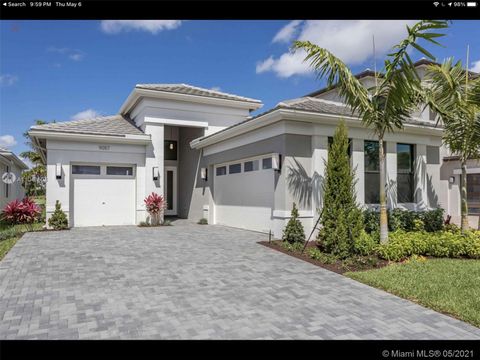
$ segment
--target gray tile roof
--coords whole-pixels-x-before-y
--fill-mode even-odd
[[[144,135],[144,133],[127,117],[120,115],[115,115],[111,116],[99,117],[94,118],[63,122],[50,123],[42,125],[36,125],[29,128],[32,130],[38,130],[52,132],[77,133],[82,134],[110,135],[111,136],[138,135]]]
[[[159,91],[191,95],[215,98],[229,100],[248,102],[256,103],[260,104],[262,102],[260,100],[249,98],[231,94],[203,88],[197,87],[191,85],[185,84],[137,84],[135,88]]]
[[[338,115],[349,116],[357,116],[357,114],[352,112],[352,111],[347,105],[340,103],[325,100],[311,97],[301,97],[303,98],[294,99],[281,102],[277,105],[280,108],[285,108],[289,109],[306,111],[322,113]]]

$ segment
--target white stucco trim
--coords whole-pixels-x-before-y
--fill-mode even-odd
[[[87,134],[72,133],[58,132],[40,131],[36,130],[31,130],[27,133],[32,137],[46,139],[62,139],[70,141],[89,141],[100,142],[98,141],[113,143],[140,144],[148,144],[151,140],[149,135],[121,135],[117,136],[111,135]]]
[[[350,128],[361,128],[366,129],[363,123],[357,117],[314,113],[306,111],[293,110],[289,109],[278,109],[259,117],[234,126],[209,137],[196,139],[191,142],[190,146],[195,149],[206,147],[231,138],[277,122],[281,120],[289,120],[300,121],[310,123],[320,123],[326,125],[338,125],[338,121],[341,119],[345,120],[346,125]],[[400,130],[396,133],[404,133],[435,136],[442,136],[443,129],[426,127],[420,125],[410,124],[405,124],[403,130]]]
[[[208,122],[194,121],[187,120],[173,119],[164,118],[148,117],[147,116],[143,119],[145,124],[151,123],[158,124],[162,124],[172,126],[189,127],[208,128]]]
[[[466,173],[469,174],[476,174],[480,173],[480,168],[468,168],[467,166]],[[457,175],[461,175],[462,174],[462,170],[460,169],[454,169],[453,174]]]

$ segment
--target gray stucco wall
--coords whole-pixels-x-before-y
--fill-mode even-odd
[[[203,136],[205,129],[181,127],[179,129],[179,145],[178,180],[178,216],[182,218],[189,218],[197,220],[203,217],[203,205],[208,204],[210,193],[208,183],[200,178],[200,168],[199,164],[200,158],[200,150],[191,149],[189,143],[194,139]]]

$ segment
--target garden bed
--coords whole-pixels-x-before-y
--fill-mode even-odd
[[[309,250],[312,249],[318,248],[314,240],[308,243],[307,247],[302,254],[301,250],[293,249],[286,249],[283,245],[283,240],[274,240],[272,241],[262,241],[257,243],[262,245],[289,255],[308,262],[312,264],[334,272],[340,274],[347,272],[354,272],[375,269],[386,266],[391,262],[381,259],[376,256],[356,256],[346,260],[332,259],[332,263],[314,259],[309,256]]]

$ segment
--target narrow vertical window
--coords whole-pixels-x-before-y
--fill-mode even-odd
[[[398,143],[397,146],[397,201],[400,203],[413,203],[414,201],[414,146],[410,144],[402,144]]]
[[[377,204],[380,202],[379,191],[380,182],[379,161],[379,143],[376,141],[364,141],[364,158],[365,192],[365,204]]]

